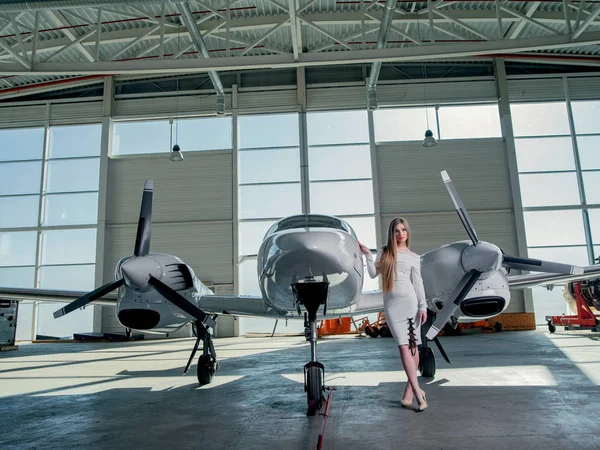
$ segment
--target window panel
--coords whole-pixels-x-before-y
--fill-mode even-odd
[[[0,130],[0,148],[4,150],[0,152],[0,161],[29,160],[41,160],[43,155],[44,135],[44,128],[24,128],[20,129],[16,129]]]
[[[524,207],[567,205],[576,205],[580,204],[580,199],[576,174],[574,172],[570,173],[536,174],[519,175],[522,201]]]
[[[577,136],[577,143],[581,165],[582,169],[600,169],[600,136]]]
[[[89,265],[53,266],[41,266],[39,270],[39,287],[43,289],[72,290],[73,291],[90,291],[94,289],[95,267],[94,263]]]
[[[575,101],[571,103],[576,134],[589,133],[600,133],[600,101]]]
[[[586,200],[587,204],[600,204],[600,171],[596,172],[584,172],[583,175],[584,187],[586,196]]]
[[[34,227],[38,225],[39,195],[29,196],[0,197],[0,228]]]
[[[570,137],[552,137],[550,138],[521,138],[515,139],[516,152],[519,172],[524,172],[566,170],[575,170],[575,166],[572,146]]]
[[[113,135],[113,142],[112,155],[125,155],[170,152],[170,139],[171,127],[168,120],[153,121],[127,122],[118,122],[114,124]]]
[[[247,295],[253,295],[260,296],[261,292],[258,283],[257,264],[257,260],[254,258],[242,262],[239,266],[239,284],[240,282],[239,290],[240,294]]]
[[[71,160],[62,161],[56,160],[47,162],[47,169],[46,192],[50,193],[57,192],[96,191],[99,187],[99,158],[91,158],[93,159]]]
[[[528,246],[572,245],[585,244],[585,238],[582,218],[582,214],[580,210],[565,210],[561,211],[528,211],[524,212],[524,216],[527,242]]]
[[[547,103],[535,103],[513,104],[510,105],[514,135],[516,136],[565,135],[569,135],[570,133],[567,111],[565,102],[549,102]]]
[[[35,266],[36,260],[37,232],[33,231],[28,231],[24,232],[0,232],[0,267],[15,266]]]
[[[309,162],[309,176],[310,180],[326,180],[356,178],[371,178],[370,146],[366,145],[360,145],[358,146],[313,147],[308,148]]]
[[[57,337],[62,338],[70,338],[75,333],[84,333],[93,331],[93,307],[87,307],[83,309],[79,309],[57,319],[54,319],[53,313],[65,305],[64,303],[56,303],[42,303],[38,304],[37,327],[36,333],[40,335]]]
[[[367,181],[348,181],[317,183],[310,183],[310,195],[311,213],[333,215],[374,214],[373,190],[372,181]]]
[[[437,121],[434,107],[426,108],[377,109],[374,114],[375,142],[381,142],[398,141],[423,140],[428,127],[427,118],[429,119],[429,127],[433,132],[436,139],[440,139],[437,133]]]
[[[588,213],[590,224],[592,239],[594,244],[600,245],[600,209],[589,209]],[[600,256],[598,253],[597,256]]]
[[[11,288],[34,288],[35,267],[7,267],[5,268],[0,268],[0,286]]]
[[[82,264],[91,264],[95,263],[96,242],[96,228],[92,229],[54,230],[42,231],[42,244],[41,265]]]
[[[300,161],[299,148],[283,148],[279,149],[257,150],[239,151],[239,163],[240,183],[282,182],[293,181],[300,181]]]
[[[97,224],[98,202],[98,193],[85,193],[83,194],[49,194],[45,196],[44,220],[42,225],[49,226],[71,225],[92,224]]]
[[[36,194],[40,192],[41,173],[42,163],[41,162],[32,162],[6,163],[0,164],[0,195]]]
[[[239,186],[240,210],[240,219],[255,218],[266,218],[283,217],[301,213],[301,192],[300,183],[295,184],[277,184],[250,186]]]
[[[347,222],[353,229],[359,241],[371,249],[375,249],[377,247],[376,240],[375,225],[375,221],[374,217],[345,217],[343,220]]]
[[[567,312],[567,304],[562,295],[562,289],[556,288],[551,291],[543,287],[534,287],[532,290],[532,295],[534,307],[535,321],[537,325],[547,325],[545,318],[547,316],[553,316],[560,315]]]
[[[101,124],[92,124],[90,125],[60,126],[54,126],[50,128],[49,153],[49,158],[62,158],[75,157],[100,156],[101,140]]]
[[[272,115],[263,115],[239,116],[238,120],[239,132],[239,148],[247,148],[281,147],[288,146],[299,146],[299,120],[297,114],[276,114]]]
[[[257,255],[259,248],[268,229],[273,225],[274,221],[272,220],[265,221],[241,222],[239,224],[239,247],[238,251],[239,255]]]
[[[578,247],[565,247],[543,248],[528,248],[528,256],[531,258],[582,266],[586,266],[589,264],[587,252],[587,247],[583,246]]]
[[[487,138],[494,137],[502,137],[501,133],[500,120],[498,107],[495,103],[494,105],[447,106],[439,108],[440,133],[443,139]]]
[[[362,111],[341,111],[318,113],[311,113],[307,114],[307,119],[308,145],[334,144],[355,143],[369,143],[367,111]]]
[[[228,117],[222,117],[195,118],[174,120],[173,129],[173,144],[178,143],[183,151],[200,151],[207,150],[232,149],[232,120],[229,115]]]

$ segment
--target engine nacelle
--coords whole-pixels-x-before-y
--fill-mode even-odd
[[[477,255],[473,245],[470,241],[461,241],[446,245],[438,249],[426,253],[421,256],[421,272],[429,308],[433,311],[440,311],[445,304],[454,300],[452,295],[462,278],[477,264],[483,264],[487,271],[483,272],[480,278],[474,285],[457,310],[456,315],[460,322],[469,322],[492,317],[507,309],[510,301],[510,293],[506,270],[499,264],[493,263],[492,255],[497,248],[491,244],[481,242],[481,255]]]

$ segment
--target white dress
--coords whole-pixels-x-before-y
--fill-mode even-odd
[[[427,311],[427,306],[423,283],[420,271],[420,256],[412,252],[399,252],[397,258],[397,266],[394,278],[392,291],[383,294],[385,316],[390,330],[398,345],[408,345],[414,351],[421,342],[419,311]],[[376,262],[374,263],[371,255],[366,255],[367,268],[371,278],[375,278],[378,274],[375,264],[379,262],[382,254],[381,250],[377,253]]]

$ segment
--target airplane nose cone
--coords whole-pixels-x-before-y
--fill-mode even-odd
[[[125,262],[121,268],[122,273],[127,285],[137,290],[146,291],[152,288],[147,284],[151,275],[159,279],[162,277],[162,268],[157,262],[147,257],[136,257]]]

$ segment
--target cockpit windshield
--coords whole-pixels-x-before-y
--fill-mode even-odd
[[[280,220],[273,225],[266,233],[265,238],[276,232],[298,228],[332,228],[342,230],[350,234],[356,239],[356,234],[350,225],[341,219],[332,216],[309,214],[304,215],[300,215],[288,217]]]

